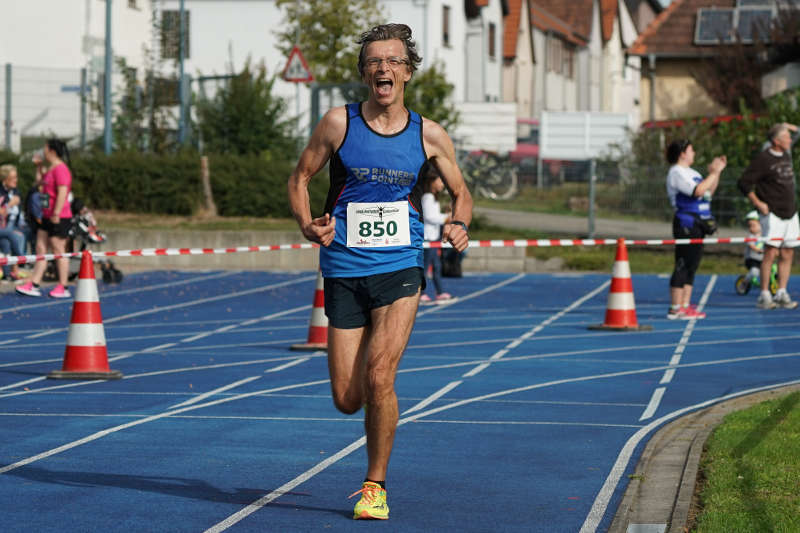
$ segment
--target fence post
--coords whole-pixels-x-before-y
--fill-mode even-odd
[[[87,82],[87,70],[84,66],[81,70],[80,109],[80,147],[85,149],[87,137],[87,93],[88,89]]]
[[[588,224],[588,236],[590,239],[595,237],[595,197],[596,175],[596,160],[592,158],[590,165],[589,188]]]
[[[8,150],[12,150],[12,118],[11,114],[12,110],[12,67],[10,62],[5,65],[5,145]]]
[[[106,0],[105,43],[105,52],[104,93],[104,153],[107,155],[111,154],[113,141],[112,136],[111,89],[111,83],[113,67],[112,34],[112,0]]]

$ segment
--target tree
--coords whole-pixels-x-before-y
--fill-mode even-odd
[[[278,47],[287,57],[295,43],[301,48],[317,83],[351,84],[360,82],[357,66],[359,50],[358,39],[363,31],[382,22],[382,15],[374,0],[307,0],[300,2],[293,0],[276,0],[276,5],[286,8],[285,30],[278,33]],[[434,63],[431,67],[416,72],[406,88],[405,105],[447,128],[454,126],[458,120],[458,113],[450,100],[454,86],[448,82],[442,64]],[[349,86],[338,89],[346,101],[358,101],[366,98],[366,89],[359,90]]]
[[[459,115],[451,100],[451,96],[455,86],[448,82],[443,71],[443,65],[437,61],[429,68],[416,72],[406,88],[405,95],[405,106],[436,122],[446,129],[453,127],[458,123]]]
[[[295,44],[300,48],[307,61],[316,81],[320,83],[340,83],[360,80],[356,67],[359,50],[356,41],[363,31],[381,23],[381,13],[374,0],[304,0],[300,2],[296,0],[276,0],[277,7],[286,9],[284,24],[285,30],[277,32],[278,40],[277,46],[287,57]]]
[[[271,95],[276,78],[267,76],[266,68],[262,63],[252,70],[249,58],[241,72],[230,78],[224,87],[219,90],[211,100],[199,100],[196,105],[203,150],[218,153],[249,154],[256,153],[295,154],[299,141],[294,134],[296,126],[294,119],[287,119],[287,100]]]
[[[704,59],[701,67],[691,74],[714,100],[730,110],[736,109],[742,104],[757,112],[763,112],[767,104],[761,95],[761,79],[763,75],[779,66],[800,57],[800,2],[796,0],[784,0],[778,4],[777,14],[768,27],[753,27],[753,43],[744,42],[736,32],[731,43],[717,45],[715,54]]]

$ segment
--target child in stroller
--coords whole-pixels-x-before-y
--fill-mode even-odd
[[[93,214],[79,198],[73,198],[71,202],[72,216],[67,251],[74,252],[82,252],[90,246],[106,242],[106,235],[98,229],[96,221]],[[105,283],[118,283],[122,281],[123,275],[110,260],[94,261],[100,264],[102,271],[102,278]],[[75,257],[70,261],[69,280],[73,280],[79,275],[81,257]],[[55,276],[54,266],[51,262],[48,266],[48,275],[52,269],[53,276]]]

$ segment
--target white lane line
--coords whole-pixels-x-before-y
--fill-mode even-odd
[[[123,380],[159,375],[206,370],[220,368],[224,368],[289,360],[293,360],[298,356],[285,356],[283,357],[261,358],[261,359],[204,365],[169,369],[147,372],[136,374],[128,374],[123,376]],[[72,388],[101,383],[105,383],[105,380],[90,380],[33,389],[0,394],[0,399],[10,397],[29,394],[48,392],[66,388]]]
[[[125,429],[186,412],[260,395],[298,388],[329,383],[326,379],[251,392],[165,412],[103,430],[88,436],[5,466],[0,468],[0,475],[45,458],[52,456]],[[664,366],[658,367],[558,380],[510,389],[458,401],[403,418],[398,422],[399,426],[426,416],[472,403],[526,391],[569,383],[573,383],[653,372],[663,370]],[[233,521],[231,525],[255,511],[284,492],[296,486],[360,447],[365,443],[365,437],[360,439],[272,493],[258,500],[246,508],[249,512],[241,511],[234,516],[241,516]],[[767,390],[784,384],[763,387],[758,390]],[[710,363],[698,363],[685,366],[696,366],[705,365]],[[654,422],[645,427],[654,426]],[[311,471],[315,472],[305,477]],[[272,495],[271,499],[265,500]]]
[[[101,296],[105,299],[111,297],[129,294],[139,294],[146,291],[162,289],[163,288],[173,288],[177,286],[200,282],[234,275],[241,274],[241,271],[225,271],[213,274],[201,276],[183,280],[173,281],[129,289],[114,291],[103,292]],[[4,313],[46,307],[51,307],[57,305],[62,305],[71,304],[72,300],[67,299],[65,300],[49,299],[50,301],[24,305],[4,309]]]
[[[595,500],[581,528],[579,533],[595,533],[605,513],[611,498],[626,468],[635,449],[642,440],[646,436],[654,429],[665,423],[692,411],[701,409],[720,402],[754,393],[800,383],[800,379],[787,382],[769,385],[738,392],[715,398],[680,409],[667,414],[651,422],[639,430],[626,442]]]
[[[335,454],[263,497],[250,504],[236,513],[206,530],[206,533],[217,533],[225,530],[285,493],[289,492],[293,489],[340,460],[361,447],[366,443],[366,438],[362,437]]]
[[[670,360],[670,365],[675,366],[679,365],[683,354],[696,325],[698,319],[692,319],[688,321],[677,347],[676,347]],[[639,419],[641,421],[651,418],[656,412],[665,392],[666,387],[659,387],[654,390],[647,407]],[[702,311],[705,306],[716,283],[718,275],[714,274],[707,285],[701,298],[698,303],[698,311]],[[667,368],[659,382],[660,385],[665,385],[671,382],[675,374],[675,368]]]
[[[208,529],[204,533],[220,533],[268,504],[303,483],[339,460],[361,447],[367,442],[364,436],[328,458],[266,495],[262,497]],[[399,420],[398,427],[407,423],[415,421],[435,413],[487,399],[515,393],[564,383],[616,377],[621,374],[642,373],[641,371],[625,372],[560,380],[532,385],[498,392],[463,400],[416,414]],[[656,427],[658,420],[639,430],[635,435],[646,434],[645,429]],[[785,383],[760,388],[756,390],[766,390],[785,385]],[[695,405],[677,412],[686,412],[695,408]],[[711,405],[720,399],[706,401],[705,403]],[[648,371],[659,371],[659,367]],[[636,445],[630,448],[631,454]],[[800,383],[800,379],[791,383]],[[662,417],[662,421],[668,417]]]
[[[217,394],[223,392],[230,390],[239,386],[261,378],[261,376],[252,376],[229,384],[198,395],[193,398],[171,406],[167,409],[173,409],[197,403]]]
[[[63,445],[5,466],[0,468],[0,475],[39,460],[44,459],[125,429],[169,417],[173,415],[251,397],[280,391],[329,383],[328,379],[320,380],[290,385],[250,392],[171,410],[96,432],[83,438],[67,443]]]
[[[611,282],[608,281],[588,293],[557,313],[552,315],[530,330],[524,333],[507,344],[504,348],[499,350],[490,357],[488,362],[481,363],[462,375],[462,378],[470,378],[477,375],[490,366],[491,363],[499,360],[505,356],[510,350],[515,348],[524,342],[556,320],[562,317],[573,309],[579,306],[605,288]],[[406,411],[404,415],[420,410],[459,386],[464,381],[455,381],[446,385],[421,402]]]
[[[280,371],[303,363],[310,360],[312,356],[313,357],[317,357],[326,356],[326,351],[317,351],[309,356],[300,358],[286,363],[270,369],[265,370],[264,373],[271,373]]]
[[[509,350],[517,347],[524,341],[529,339],[549,325],[590,299],[603,290],[610,284],[610,280],[605,282],[598,287],[576,300],[571,304],[558,312],[552,315],[530,330],[524,333],[509,343],[502,349],[491,356],[488,362],[480,364],[463,375],[464,378],[475,376],[490,366],[491,362],[497,361],[505,356]]]
[[[446,385],[431,395],[416,404],[402,413],[403,416],[420,410],[426,407],[431,403],[443,396],[461,384],[463,382],[459,380],[460,381],[454,381]]]
[[[450,301],[430,307],[426,310],[418,311],[417,317],[424,316],[459,303],[472,299],[514,282],[524,277],[525,273],[521,273],[512,277],[464,296],[459,296]]]
[[[654,391],[649,403],[643,413],[638,420],[642,421],[651,418],[655,412],[658,407],[666,389],[665,387],[658,387]]]
[[[46,375],[38,377],[23,381],[14,383],[0,387],[0,390],[6,390],[8,389],[26,385],[46,379]]]
[[[484,425],[501,426],[545,426],[578,427],[627,428],[642,428],[642,424],[620,424],[589,422],[563,421],[509,420],[500,421],[486,420],[418,419],[415,423],[420,424]],[[227,415],[172,415],[170,419],[201,420],[239,420],[261,422],[268,422],[272,421],[281,422],[291,421],[312,422],[329,422],[361,425],[363,421],[353,417],[294,417]],[[18,412],[0,412],[0,417],[83,418],[104,418],[117,419],[122,418],[133,419],[144,418],[150,415],[133,413],[129,414],[64,413]]]
[[[103,320],[104,324],[108,324],[144,315],[148,315],[159,312],[168,311],[229,299],[283,287],[316,279],[316,275],[304,277],[255,288],[190,301],[166,306],[159,306],[106,319]],[[15,339],[14,342],[18,342],[22,340],[32,339],[54,334],[68,331],[68,327],[51,329],[28,336],[21,339]]]

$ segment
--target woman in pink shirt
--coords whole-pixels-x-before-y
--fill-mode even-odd
[[[42,223],[37,231],[36,250],[37,255],[47,254],[48,245],[54,254],[61,254],[65,252],[71,224],[72,213],[68,199],[71,190],[72,176],[67,164],[64,160],[69,161],[69,154],[66,144],[58,139],[50,139],[44,145],[44,161],[35,155],[33,161],[36,166],[36,174],[37,182],[41,177]],[[30,296],[42,296],[39,286],[46,269],[46,261],[36,261],[30,281],[16,288],[17,292]],[[59,258],[56,262],[59,283],[48,295],[55,298],[68,298],[72,296],[66,286],[68,280],[69,258]],[[45,173],[42,167],[45,161],[47,168]]]

